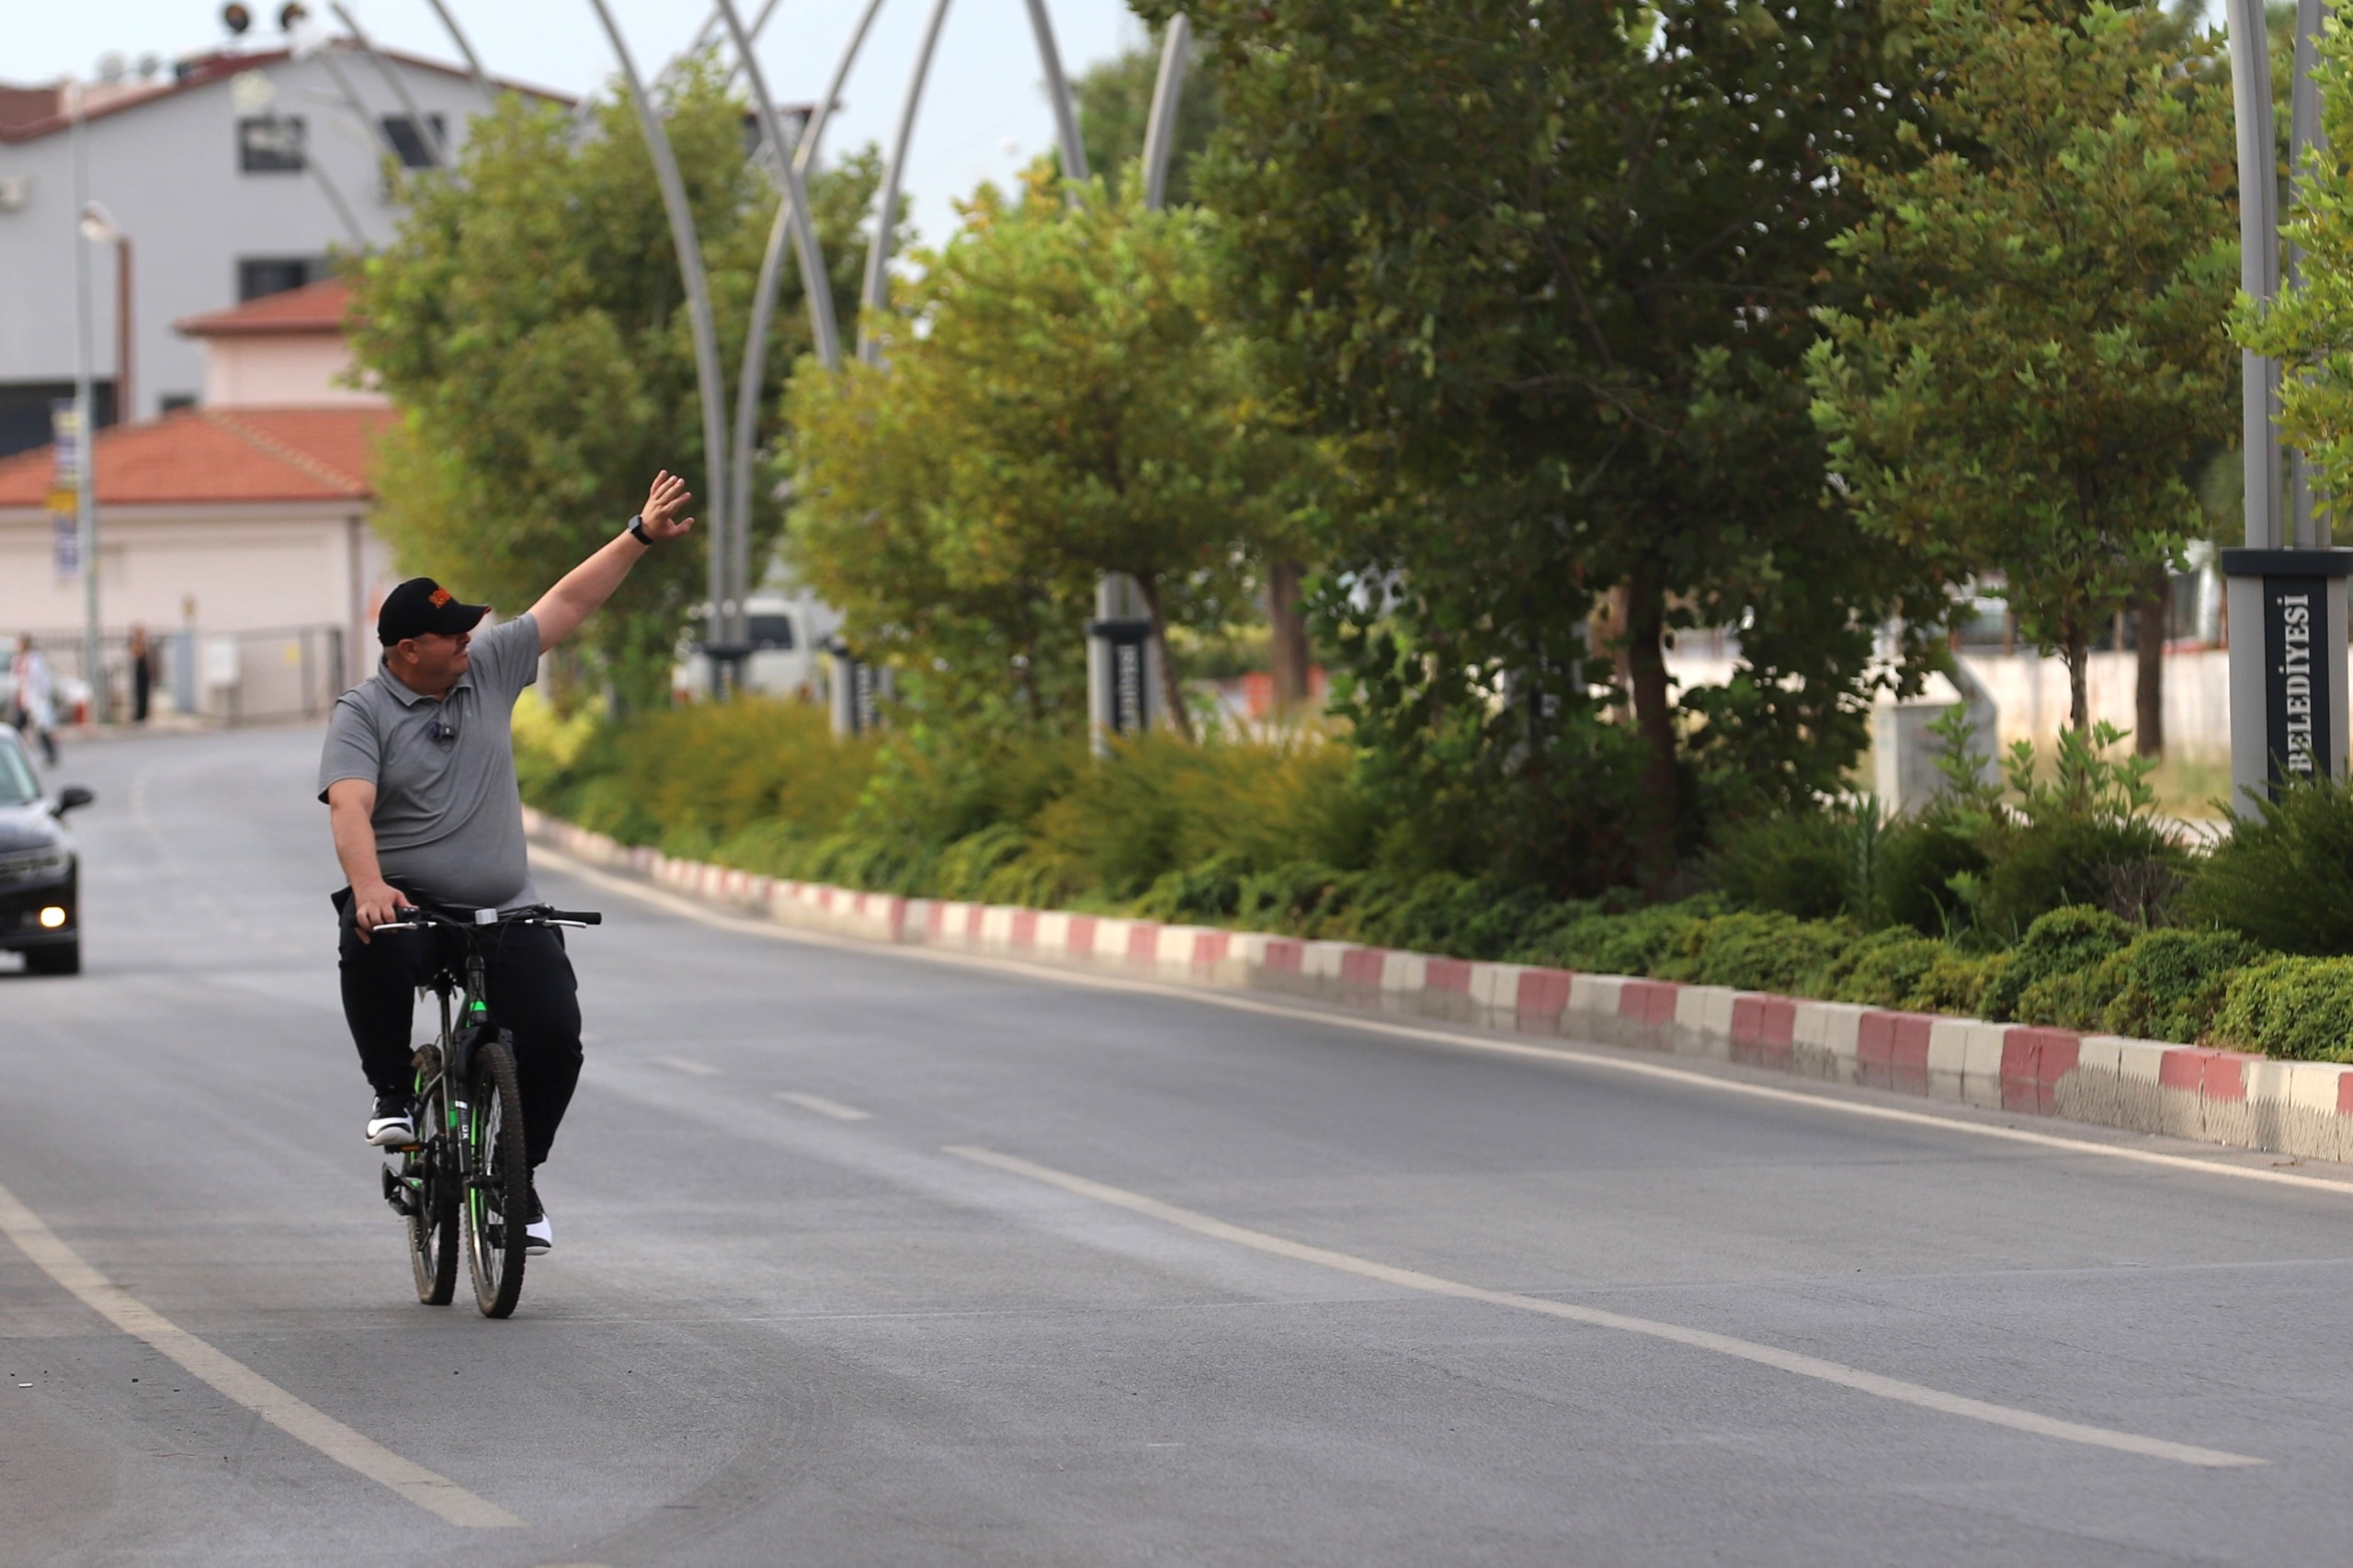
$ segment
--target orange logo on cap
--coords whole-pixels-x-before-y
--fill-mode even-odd
[[[447,589],[437,586],[429,597],[430,603],[437,608],[446,606],[451,602],[453,597]]]

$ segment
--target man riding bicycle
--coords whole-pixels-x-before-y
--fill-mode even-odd
[[[415,994],[442,961],[442,933],[427,930],[374,933],[410,906],[509,911],[541,903],[530,876],[512,750],[511,711],[523,688],[536,680],[538,661],[609,597],[646,551],[691,528],[685,482],[665,472],[654,480],[643,509],[620,534],[565,575],[524,615],[474,636],[489,607],[462,604],[429,578],[409,579],[386,596],[378,620],[383,656],[376,675],[337,699],[324,748],[318,784],[347,886],[334,896],[340,918],[340,976],[344,1010],[375,1099],[365,1138],[381,1148],[415,1142],[410,1032]],[[582,1061],[576,982],[558,930],[520,926],[505,932],[487,962],[488,1001],[515,1040],[529,1165],[543,1164],[575,1086]],[[551,1248],[551,1225],[533,1187],[526,1228],[531,1253]]]

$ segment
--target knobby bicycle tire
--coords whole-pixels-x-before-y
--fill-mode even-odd
[[[527,1252],[525,1221],[529,1182],[517,1074],[507,1034],[502,1030],[495,1038],[480,1040],[473,1049],[468,1096],[466,1178],[463,1205],[467,1258],[480,1312],[489,1318],[510,1316],[520,1298]]]
[[[430,1082],[420,1085],[417,1111],[417,1131],[423,1146],[403,1155],[401,1177],[409,1183],[412,1207],[405,1216],[413,1273],[420,1302],[446,1306],[453,1301],[458,1265],[459,1198],[451,1189],[446,1081],[437,1071]]]

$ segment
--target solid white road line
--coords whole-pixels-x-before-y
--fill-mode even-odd
[[[1958,1395],[1805,1355],[1703,1330],[1512,1292],[1495,1290],[1284,1238],[975,1145],[949,1147],[948,1153],[1152,1218],[1200,1235],[1420,1292],[1477,1301],[1677,1343],[1908,1404],[2044,1437],[2205,1468],[2237,1468],[2265,1464],[2267,1460],[2063,1420]]]
[[[872,1114],[824,1097],[810,1094],[789,1091],[776,1091],[776,1097],[823,1116],[844,1121],[870,1119]]]
[[[747,916],[711,910],[630,878],[616,876],[536,844],[530,852],[563,873],[709,926],[793,943],[1003,972],[1083,988],[1156,995],[1237,1011],[1439,1045],[1449,1049],[1613,1072],[1824,1111],[2177,1170],[2353,1196],[2353,1181],[2095,1142],[1956,1116],[1943,1115],[1746,1081],[1566,1044],[1548,1044],[1404,1024],[1335,1011],[1283,1005],[1235,994],[1093,974],[1004,956],[965,954],[809,932]]]
[[[59,1237],[5,1187],[0,1186],[0,1232],[59,1285],[115,1326],[174,1361],[193,1377],[308,1446],[453,1525],[470,1528],[519,1528],[524,1521],[443,1476],[404,1458],[330,1416],[176,1325],[116,1285]]]
[[[668,1055],[660,1055],[649,1059],[656,1063],[690,1075],[706,1077],[721,1075],[722,1070],[714,1065],[688,1059]]]

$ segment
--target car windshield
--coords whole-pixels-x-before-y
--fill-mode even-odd
[[[0,807],[27,805],[41,798],[39,786],[28,761],[14,736],[0,729]]]

